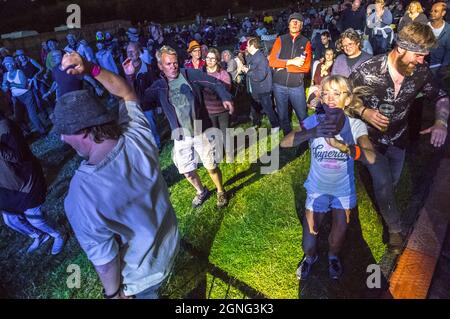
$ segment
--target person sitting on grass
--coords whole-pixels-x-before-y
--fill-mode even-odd
[[[372,163],[375,159],[373,147],[369,139],[366,126],[361,120],[349,117],[345,114],[351,114],[353,108],[363,104],[357,93],[361,89],[353,89],[351,83],[342,76],[331,76],[323,79],[320,90],[321,104],[317,107],[317,112],[304,120],[301,124],[301,132],[293,131],[282,140],[281,146],[286,147],[299,145],[298,137],[302,135],[302,130],[308,130],[315,127],[323,121],[322,117],[327,117],[336,123],[338,132],[335,136],[321,137],[311,136],[310,142],[311,156],[311,165],[308,177],[304,185],[307,191],[306,208],[303,223],[303,240],[302,245],[305,256],[297,271],[297,279],[306,279],[310,273],[313,264],[319,260],[316,249],[318,232],[326,213],[332,209],[332,226],[329,238],[329,250],[328,254],[329,266],[329,274],[332,279],[339,279],[342,274],[342,266],[338,256],[342,246],[350,219],[350,212],[356,205],[356,192],[354,174],[354,161],[358,160]],[[323,108],[324,114],[320,114]]]

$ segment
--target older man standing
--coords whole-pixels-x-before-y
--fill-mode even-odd
[[[438,46],[430,51],[430,69],[439,81],[446,77],[449,69],[450,61],[450,24],[444,20],[446,14],[447,6],[445,2],[440,1],[433,4],[430,14],[430,20],[429,24],[438,42]]]
[[[212,124],[202,96],[202,90],[207,87],[217,94],[226,110],[232,113],[234,108],[231,96],[219,80],[199,70],[187,69],[179,69],[176,50],[168,46],[164,46],[155,54],[162,74],[160,79],[155,82],[145,93],[146,102],[157,102],[164,112],[169,122],[172,132],[172,138],[174,139],[173,160],[180,174],[183,174],[195,189],[197,193],[192,202],[194,208],[200,206],[206,201],[210,194],[209,190],[203,185],[197,172],[197,167],[199,156],[217,189],[217,207],[221,208],[227,205],[228,201],[222,182],[222,174],[215,160],[214,154],[215,148],[215,139],[211,142],[205,132]]]
[[[269,65],[274,69],[273,80],[273,90],[275,98],[277,111],[280,121],[280,125],[286,136],[292,129],[288,107],[290,101],[299,120],[303,120],[306,116],[306,102],[304,84],[304,75],[310,71],[312,56],[312,49],[310,41],[300,33],[303,26],[303,16],[299,13],[294,13],[289,16],[289,34],[277,37],[274,44],[269,57]]]
[[[368,129],[369,137],[378,153],[375,163],[367,166],[371,175],[376,199],[379,209],[387,225],[390,236],[389,243],[389,249],[394,253],[400,253],[404,239],[401,232],[400,214],[396,204],[394,188],[400,178],[404,163],[409,111],[414,100],[420,91],[436,106],[435,124],[429,128],[424,130],[420,134],[431,134],[431,144],[436,147],[442,146],[446,140],[448,120],[450,108],[448,95],[439,87],[424,60],[430,49],[434,45],[436,40],[429,26],[414,22],[404,27],[399,33],[395,48],[386,54],[376,56],[365,62],[356,70],[350,76],[356,86],[365,86],[371,89],[371,94],[363,97],[365,107],[361,107],[358,111],[360,118],[369,124]]]

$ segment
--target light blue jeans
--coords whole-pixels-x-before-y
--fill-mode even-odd
[[[32,238],[36,238],[46,233],[53,237],[57,237],[60,235],[59,232],[49,225],[48,225],[47,221],[43,215],[41,210],[41,206],[36,207],[28,209],[23,213],[11,213],[6,211],[2,211],[3,218],[6,225],[12,229],[24,235],[28,236]]]

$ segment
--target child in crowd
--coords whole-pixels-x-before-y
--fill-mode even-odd
[[[373,163],[375,156],[372,145],[369,140],[366,126],[361,120],[349,117],[353,108],[357,107],[362,103],[361,99],[357,96],[359,89],[353,89],[351,84],[345,77],[335,75],[324,78],[320,87],[320,103],[316,113],[303,121],[301,130],[308,131],[317,126],[323,121],[322,117],[326,115],[328,119],[332,118],[339,123],[339,132],[336,136],[310,138],[311,160],[311,165],[308,177],[304,185],[307,191],[306,208],[303,223],[303,249],[305,256],[297,271],[297,279],[306,279],[310,273],[312,266],[319,260],[316,249],[317,237],[321,224],[327,212],[332,210],[332,225],[329,237],[329,250],[328,254],[329,268],[329,274],[332,279],[339,279],[342,274],[342,266],[338,256],[342,246],[350,219],[350,212],[357,205],[354,172],[354,161],[359,160]],[[296,140],[295,135],[302,131],[289,133],[284,139],[281,146],[290,146],[297,143],[288,142]]]

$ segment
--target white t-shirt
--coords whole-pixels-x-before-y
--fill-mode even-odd
[[[428,22],[428,24],[431,28],[435,37],[436,37],[436,39],[438,38],[444,29],[445,25],[445,23],[443,23],[442,27],[438,28],[433,28],[430,22]]]
[[[320,137],[310,140],[311,160],[311,164],[309,174],[304,186],[309,193],[329,194],[338,197],[348,196],[352,194],[356,194],[354,176],[354,160],[346,154],[331,146],[326,142],[325,138]],[[337,139],[343,141],[347,144],[353,145],[357,144],[357,139],[362,136],[368,134],[366,125],[361,120],[347,117],[345,123],[339,135],[334,136]],[[318,119],[316,113],[303,121],[303,125],[307,130],[318,125]]]
[[[146,119],[138,105],[134,102],[121,103],[121,114],[131,120],[124,127],[124,132],[116,146],[103,161],[96,165],[91,165],[83,160],[71,181],[68,193],[64,203],[67,217],[81,246],[89,259],[95,265],[103,265],[111,261],[120,254],[122,258],[124,291],[125,295],[133,295],[161,282],[169,273],[178,248],[179,235],[175,213],[169,199],[168,189],[161,173],[158,158],[158,152]],[[114,236],[119,236],[123,244],[120,248]]]

